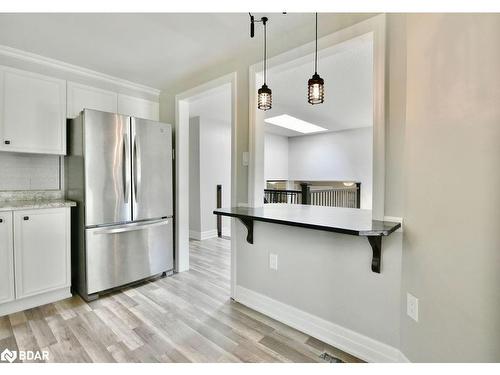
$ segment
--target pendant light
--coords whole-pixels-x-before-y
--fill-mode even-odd
[[[317,38],[318,22],[318,15],[316,12],[316,26],[315,49],[315,72],[312,77],[312,78],[308,80],[308,102],[313,105],[316,104],[320,104],[324,102],[324,80],[318,75],[317,70],[317,52],[318,54],[317,44],[318,36]]]
[[[258,109],[266,111],[272,109],[272,94],[271,89],[267,86],[266,81],[266,75],[267,61],[266,63],[267,55],[267,37],[266,26],[268,19],[267,17],[262,17],[261,21],[262,21],[264,28],[264,82],[262,86],[258,91]]]

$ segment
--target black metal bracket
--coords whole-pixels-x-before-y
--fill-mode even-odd
[[[253,244],[253,219],[243,218],[240,217],[239,219],[244,225],[247,229],[247,237],[246,239],[248,243]]]
[[[381,256],[382,240],[382,236],[367,236],[368,240],[372,248],[373,253],[372,262],[371,268],[373,272],[380,273],[381,263]]]

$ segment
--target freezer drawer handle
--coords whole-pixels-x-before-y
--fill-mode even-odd
[[[161,220],[157,221],[151,222],[145,224],[131,225],[130,224],[118,227],[115,227],[111,229],[105,229],[97,231],[94,232],[94,235],[107,234],[112,234],[133,231],[147,229],[154,227],[166,225],[169,223],[169,220]]]

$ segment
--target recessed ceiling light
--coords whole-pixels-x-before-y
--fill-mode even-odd
[[[284,114],[285,115],[274,116],[276,117],[266,118],[264,121],[271,124],[282,127],[305,134],[326,131],[327,129],[310,123],[288,115]]]

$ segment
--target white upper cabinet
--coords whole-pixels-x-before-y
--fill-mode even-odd
[[[157,121],[159,120],[159,103],[140,98],[130,96],[121,94],[118,94],[118,113],[135,117]]]
[[[14,298],[14,261],[13,256],[14,252],[13,247],[13,239],[12,212],[0,212],[0,304],[6,302],[12,301]]]
[[[42,75],[0,66],[0,151],[53,154],[66,154],[66,81]]]
[[[91,109],[114,113],[118,112],[117,102],[118,100],[118,94],[114,92],[100,89],[72,82],[67,82],[67,118],[76,118],[83,109]]]

